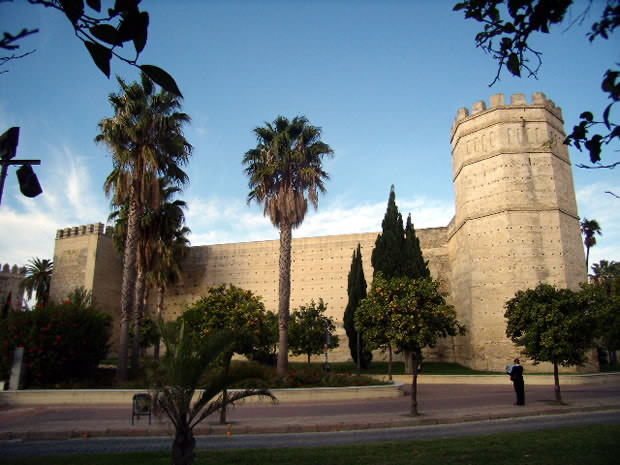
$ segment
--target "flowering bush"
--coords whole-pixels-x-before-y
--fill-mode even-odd
[[[26,384],[31,385],[41,385],[52,384],[64,380],[75,379],[89,375],[107,355],[111,326],[111,316],[95,309],[67,301],[62,304],[51,303],[43,307],[39,307],[32,311],[11,312],[6,319],[0,321],[0,378],[8,379],[15,349],[23,346],[26,365]]]
[[[283,375],[279,375],[275,369],[268,367],[264,367],[266,372],[264,377],[260,381],[254,380],[248,380],[235,386],[238,388],[246,388],[267,387],[271,389],[305,388],[326,387],[364,386],[373,385],[382,385],[387,383],[368,376],[360,376],[350,373],[346,374],[330,372],[326,372],[321,368],[313,366],[297,370],[293,368]]]

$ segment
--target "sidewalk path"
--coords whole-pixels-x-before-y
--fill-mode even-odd
[[[197,435],[222,434],[323,432],[438,424],[551,414],[620,409],[620,382],[600,385],[578,385],[562,387],[562,396],[567,405],[554,405],[553,386],[526,386],[526,406],[513,406],[514,394],[510,385],[418,385],[419,417],[409,417],[409,386],[405,386],[406,395],[400,398],[293,404],[249,403],[229,410],[227,425],[218,425],[219,415],[213,415],[195,429]],[[173,429],[167,420],[154,418],[150,426],[147,417],[142,417],[131,426],[131,405],[57,405],[46,407],[39,406],[5,407],[0,409],[0,439],[61,439],[87,437],[116,437],[169,436],[173,434]]]

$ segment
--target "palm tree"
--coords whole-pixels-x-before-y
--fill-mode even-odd
[[[29,300],[32,298],[32,294],[35,293],[36,302],[37,306],[45,306],[49,300],[50,285],[53,268],[53,264],[52,260],[46,259],[32,258],[26,266],[26,276],[22,282],[21,285],[25,291]]]
[[[600,226],[596,220],[588,220],[585,218],[580,222],[581,231],[584,236],[584,243],[586,247],[586,270],[588,273],[589,254],[590,248],[597,244],[595,234],[602,235]]]
[[[213,332],[203,339],[201,344],[196,344],[185,330],[183,322],[175,331],[170,331],[160,318],[160,330],[166,351],[159,368],[151,377],[151,391],[153,395],[153,407],[156,415],[166,414],[175,428],[172,456],[174,465],[191,465],[194,459],[195,439],[192,430],[208,416],[226,406],[250,396],[262,396],[277,400],[268,389],[250,389],[234,391],[225,397],[221,394],[223,390],[238,382],[252,378],[265,378],[265,371],[256,365],[236,366],[225,372],[220,362],[222,357],[235,342],[230,332]],[[204,390],[196,402],[192,406],[192,398],[197,388]]]
[[[279,347],[277,369],[279,373],[285,373],[288,368],[288,327],[290,316],[290,285],[292,229],[302,224],[308,207],[308,199],[317,209],[318,203],[318,195],[325,192],[324,181],[330,178],[322,168],[322,161],[324,156],[333,156],[333,150],[325,143],[320,140],[321,129],[310,125],[305,117],[299,116],[290,121],[286,117],[279,116],[271,123],[266,122],[264,127],[254,128],[258,143],[257,147],[246,152],[243,161],[249,181],[250,192],[248,196],[248,203],[255,201],[264,206],[264,215],[269,216],[272,224],[280,229],[279,286]]]
[[[167,272],[171,274],[179,270],[179,266],[174,263],[170,263],[171,259],[170,255],[175,251],[174,258],[180,261],[185,251],[178,252],[181,243],[185,249],[190,242],[184,236],[191,231],[183,225],[185,218],[183,211],[186,207],[186,203],[179,199],[173,200],[173,196],[182,191],[179,187],[172,186],[167,178],[161,178],[159,182],[160,188],[160,205],[155,209],[147,206],[141,214],[139,225],[139,232],[138,249],[136,253],[136,263],[137,269],[133,313],[133,343],[131,365],[132,370],[137,370],[139,364],[140,350],[140,330],[148,293],[147,281],[153,282],[154,278],[163,267],[177,267]],[[114,233],[113,237],[116,247],[120,252],[124,251],[127,234],[128,201],[125,201],[121,206],[111,205],[115,210],[108,217],[109,221],[115,220]],[[161,314],[161,308],[163,304],[163,297],[160,292],[158,300],[158,319]],[[157,342],[156,353],[159,344]]]
[[[154,83],[143,73],[139,83],[126,84],[121,78],[117,78],[121,89],[120,94],[111,94],[109,100],[114,110],[114,116],[102,120],[99,124],[100,133],[95,140],[106,144],[112,153],[114,169],[105,182],[106,195],[113,195],[114,203],[120,205],[127,200],[129,206],[127,217],[127,236],[123,262],[123,281],[121,295],[119,358],[116,375],[119,380],[127,379],[128,343],[128,331],[134,300],[136,272],[136,254],[139,237],[140,216],[147,205],[156,208],[160,200],[159,177],[165,175],[175,184],[184,185],[188,179],[181,166],[187,163],[192,147],[184,138],[182,128],[190,119],[188,115],[178,111],[180,107],[179,97],[163,90],[156,94]]]
[[[172,241],[159,241],[159,248],[158,259],[154,268],[149,274],[148,279],[151,284],[158,289],[157,299],[156,314],[158,319],[163,317],[163,309],[165,294],[168,285],[176,283],[180,279],[181,273],[181,264],[189,248],[189,241],[186,236],[192,231],[180,223],[178,227],[173,233],[173,237]],[[159,340],[155,343],[154,350],[154,358],[158,360],[160,344]]]

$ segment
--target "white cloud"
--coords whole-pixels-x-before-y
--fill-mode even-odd
[[[262,213],[262,207],[248,207],[246,203],[240,201],[213,197],[207,200],[192,199],[188,201],[187,224],[192,230],[191,241],[193,245],[268,240],[277,239],[280,233]],[[351,204],[342,198],[334,200],[331,204],[320,207],[318,211],[309,211],[302,225],[293,232],[294,238],[305,237],[356,233],[380,231],[386,205],[384,201],[373,204]],[[446,226],[452,217],[454,208],[452,204],[447,202],[432,201],[422,197],[416,197],[411,199],[404,199],[398,203],[405,220],[410,211],[416,228]]]
[[[5,197],[0,208],[0,223],[2,230],[0,237],[0,262],[23,265],[32,257],[49,258],[53,257],[55,234],[58,229],[101,221],[106,218],[105,199],[102,195],[96,195],[88,169],[88,158],[77,156],[67,145],[60,151],[49,148],[50,158],[45,164],[45,170],[38,168],[37,173],[43,189],[43,194],[33,199],[22,197],[16,189],[5,189]]]

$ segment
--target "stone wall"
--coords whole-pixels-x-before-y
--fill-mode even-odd
[[[261,297],[267,309],[277,313],[278,303],[278,274],[279,240],[191,247],[183,266],[183,278],[179,284],[166,291],[164,319],[174,319],[181,315],[186,305],[190,305],[204,295],[208,287],[226,283],[251,290]],[[369,285],[372,279],[371,255],[378,233],[369,233],[314,237],[293,239],[291,259],[291,312],[301,305],[322,298],[327,306],[327,314],[335,319],[341,342],[339,348],[329,354],[336,361],[351,359],[343,324],[343,315],[348,301],[347,286],[353,251],[361,243],[365,277]],[[417,230],[426,259],[431,260],[429,265],[434,276],[446,280],[449,274],[444,228]],[[154,295],[149,303],[148,310],[152,315],[156,312]]]
[[[501,370],[518,352],[505,335],[504,303],[519,290],[534,287],[542,282],[575,289],[586,280],[586,270],[568,149],[562,142],[565,138],[561,110],[541,93],[533,95],[533,103],[528,105],[523,94],[513,94],[511,104],[506,105],[502,94],[492,96],[489,110],[484,102],[474,103],[471,115],[467,109],[459,110],[452,132],[456,213],[453,227],[449,233],[450,260],[452,264],[451,293],[461,317],[469,327],[469,334],[456,357],[472,368],[487,370]],[[548,371],[550,367],[542,365],[528,370]]]
[[[19,267],[16,265],[11,266],[7,264],[2,265],[0,262],[0,312],[4,309],[6,304],[9,303],[9,311],[12,311],[20,309],[23,303],[24,291],[21,284],[26,275],[26,271],[25,267]]]
[[[456,361],[476,369],[501,371],[519,352],[505,336],[504,304],[519,290],[533,287],[542,282],[575,289],[586,279],[585,261],[568,149],[562,142],[565,137],[561,110],[542,93],[535,93],[530,105],[523,94],[515,94],[508,105],[502,93],[492,96],[489,109],[484,101],[474,103],[472,109],[460,108],[452,128],[452,148],[455,194],[455,216],[446,227],[416,230],[423,252],[434,277],[439,278],[458,314],[459,319],[469,330],[467,336],[446,339],[435,349],[425,354],[428,360]],[[175,319],[210,287],[227,282],[261,295],[268,310],[277,311],[279,240],[191,247],[183,266],[183,277],[178,284],[169,288],[166,294],[164,318]],[[378,232],[292,239],[291,309],[321,298],[326,302],[329,315],[335,318],[341,341],[340,348],[330,354],[330,360],[349,360],[350,356],[342,320],[347,301],[347,284],[353,250],[361,243],[366,281],[372,281],[371,255]],[[99,304],[114,316],[117,331],[122,269],[108,233],[98,224],[58,230],[52,284],[52,298],[63,297],[80,284],[93,291]],[[550,367],[543,364],[536,367],[528,366],[527,371],[549,371]],[[155,314],[155,296],[151,295],[147,313]],[[116,332],[112,340],[114,350],[119,337]],[[585,370],[597,371],[596,363]]]
[[[115,251],[111,234],[111,228],[107,228],[101,223],[85,225],[57,230],[54,254],[54,272],[52,276],[50,295],[52,299],[59,302],[64,300],[76,287],[83,287],[88,290],[92,290],[96,305],[112,315],[114,320],[111,341],[113,354],[117,349],[115,345],[119,339],[119,322],[120,298],[122,279],[122,262]]]

